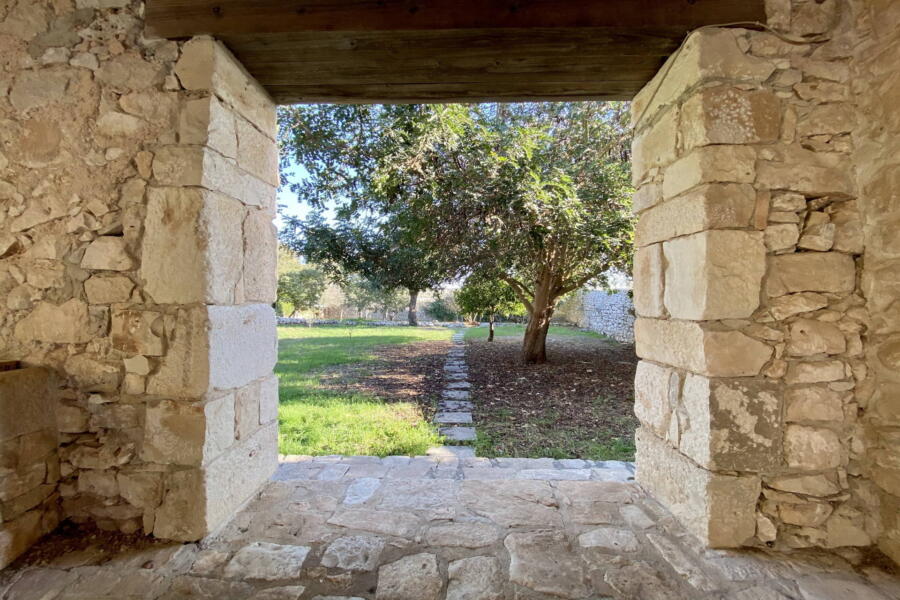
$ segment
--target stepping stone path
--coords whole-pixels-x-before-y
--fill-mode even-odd
[[[444,367],[444,374],[446,382],[434,421],[439,427],[439,431],[447,440],[464,444],[470,444],[477,438],[472,416],[473,405],[471,401],[470,384],[467,380],[468,370],[464,359],[465,351],[464,332],[460,331],[453,334],[452,339],[453,344]],[[428,454],[432,456],[446,456],[469,457],[474,456],[474,449],[463,445],[457,446],[446,446],[430,449]]]

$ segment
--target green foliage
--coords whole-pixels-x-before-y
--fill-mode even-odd
[[[497,315],[510,315],[522,311],[522,305],[510,285],[498,278],[479,274],[473,274],[467,278],[466,282],[455,294],[455,299],[462,312],[467,315],[484,316],[492,322]]]
[[[395,327],[314,327],[280,326],[278,330],[279,340],[279,360],[275,370],[279,377],[279,452],[287,454],[327,455],[332,454],[361,455],[422,455],[429,447],[440,444],[439,437],[418,406],[411,403],[387,403],[370,395],[332,390],[322,384],[321,371],[348,364],[364,364],[375,359],[371,352],[375,346],[429,340],[447,340],[451,333],[446,329]]]
[[[320,270],[309,266],[305,266],[299,270],[286,272],[278,277],[277,296],[279,305],[289,305],[292,309],[291,315],[303,311],[311,310],[316,307],[328,283],[326,275]]]
[[[439,297],[430,303],[426,308],[427,312],[431,314],[437,321],[455,321],[459,316],[458,307],[447,299]]]

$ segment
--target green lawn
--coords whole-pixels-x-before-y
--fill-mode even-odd
[[[337,365],[370,361],[374,359],[373,350],[376,346],[431,340],[449,340],[452,332],[445,328],[377,327],[325,327],[279,326],[279,359],[276,371],[280,380],[279,449],[282,454],[326,455],[331,454],[362,455],[420,455],[441,441],[433,426],[425,420],[419,407],[412,403],[387,403],[374,396],[324,389],[319,385],[322,370]]]
[[[551,326],[547,335],[560,336],[589,337],[605,339],[604,335],[594,332],[580,330],[573,327],[559,326]],[[525,329],[525,325],[495,325],[495,337],[499,337],[524,336]],[[465,340],[472,340],[487,339],[489,330],[486,326],[466,328],[464,336]]]

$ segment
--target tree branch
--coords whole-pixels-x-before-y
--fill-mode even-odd
[[[532,302],[533,298],[523,284],[517,280],[505,274],[501,274],[500,277],[509,284],[515,294],[526,307],[530,315],[533,312],[533,304]]]

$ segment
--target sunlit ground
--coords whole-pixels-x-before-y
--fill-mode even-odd
[[[426,421],[419,406],[413,402],[387,402],[376,396],[351,390],[341,390],[323,386],[322,379],[337,366],[370,362],[374,360],[373,349],[378,346],[432,340],[449,340],[452,332],[445,328],[375,327],[326,327],[279,326],[279,360],[276,370],[280,380],[279,447],[282,454],[326,455],[333,454],[358,455],[422,455],[429,447],[440,444],[440,438],[431,424]]]

